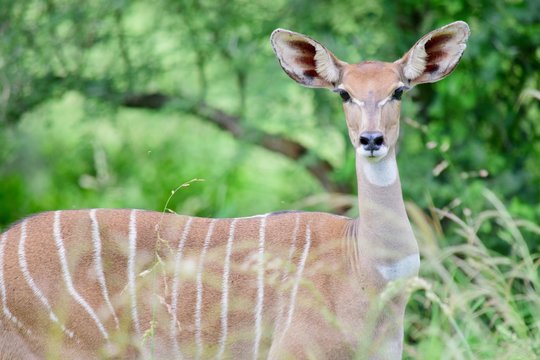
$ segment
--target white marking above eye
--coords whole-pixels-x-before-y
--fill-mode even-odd
[[[365,101],[362,101],[352,96],[348,90],[341,84],[337,86],[336,85],[336,89],[341,89],[347,91],[350,97],[351,102],[361,107],[365,107],[366,103]],[[389,102],[391,101],[394,93],[393,91],[392,94],[391,94],[382,100],[376,103],[377,108],[381,108]],[[399,82],[395,88],[397,89],[401,87],[405,87],[405,83]]]
[[[358,100],[358,99],[351,97],[352,102],[363,108],[365,106],[365,102],[363,101]]]
[[[390,101],[391,101],[392,97],[392,95],[386,98],[381,101],[378,102],[377,105],[378,108],[382,108],[385,105]]]

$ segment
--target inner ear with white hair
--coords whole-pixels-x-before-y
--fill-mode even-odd
[[[307,36],[284,29],[276,29],[271,36],[271,41],[273,49],[284,71],[294,80],[303,85],[308,87],[327,88],[332,89],[341,81],[342,69],[346,63],[338,59],[327,49],[319,43]]]
[[[423,83],[429,83],[438,81],[451,73],[458,63],[466,47],[466,44],[470,34],[469,26],[464,21],[456,21],[433,31],[424,36],[400,59],[395,62],[401,64],[404,77],[409,83],[412,86]]]

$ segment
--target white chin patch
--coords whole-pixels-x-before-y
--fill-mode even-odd
[[[384,145],[383,145],[377,150],[372,151],[366,150],[365,150],[363,146],[359,146],[356,150],[357,155],[361,156],[368,159],[368,160],[376,162],[379,161],[387,155],[388,151],[388,147]]]
[[[372,154],[365,155],[357,149],[357,156],[362,156],[369,161],[363,161],[361,167],[363,172],[368,182],[376,186],[385,187],[389,186],[395,183],[398,175],[397,165],[395,160],[392,156],[388,158],[384,156],[388,152],[387,147],[383,154],[376,157],[370,155]],[[366,150],[365,153],[369,153]]]

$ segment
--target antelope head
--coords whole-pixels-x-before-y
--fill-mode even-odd
[[[460,20],[433,31],[424,36],[399,60],[392,62],[366,61],[354,64],[349,64],[339,59],[320,43],[304,35],[283,29],[276,29],[271,36],[272,46],[284,71],[294,80],[304,86],[329,89],[339,94],[342,100],[350,138],[358,156],[372,162],[377,162],[394,152],[399,133],[400,101],[403,94],[417,84],[435,82],[447,76],[457,65],[466,47],[466,42],[469,36],[469,26]]]

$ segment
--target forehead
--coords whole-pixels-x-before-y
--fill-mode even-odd
[[[342,83],[346,89],[352,92],[355,97],[362,98],[374,96],[376,98],[383,98],[388,96],[398,85],[401,80],[399,69],[397,65],[392,63],[369,61],[347,65],[343,72]]]

